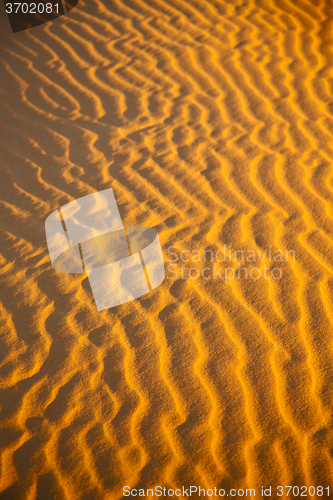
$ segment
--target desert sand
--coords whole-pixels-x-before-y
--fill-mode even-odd
[[[198,486],[205,488],[255,488],[259,498],[261,487],[285,485],[333,487],[332,369],[333,349],[333,149],[332,6],[329,0],[81,0],[77,7],[56,21],[13,35],[1,3],[0,68],[0,224],[1,390],[0,394],[1,500],[112,500],[123,498],[123,487],[140,488]],[[145,225],[157,229],[165,256],[166,278],[157,289],[136,300],[102,312],[97,311],[86,275],[57,273],[51,266],[43,224],[50,213],[70,201],[112,187],[125,225]],[[231,280],[174,277],[169,268],[169,246],[188,251],[259,251],[263,261],[240,263],[249,269],[278,266],[283,275],[276,279],[237,277]],[[294,252],[295,258],[272,263],[268,251]],[[236,270],[238,264],[233,257],[228,265]],[[195,263],[200,273],[206,262]]]

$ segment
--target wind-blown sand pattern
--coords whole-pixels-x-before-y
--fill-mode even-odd
[[[332,4],[327,0],[189,0],[82,0],[76,8],[54,22],[13,35],[1,3],[0,63],[1,67],[0,201],[1,413],[1,499],[90,500],[123,498],[123,485],[139,488],[197,486],[204,488],[257,488],[272,486],[287,485],[333,487],[332,367],[333,349],[333,209]],[[138,300],[98,313],[85,275],[58,274],[50,265],[43,222],[53,210],[79,197],[112,187],[125,225],[146,225],[158,229],[166,261],[170,244],[181,250],[242,250],[295,252],[295,259],[280,263],[282,279],[176,280],[168,270],[164,284]]]

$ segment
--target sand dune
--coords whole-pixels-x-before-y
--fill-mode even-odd
[[[124,486],[146,488],[161,485],[170,488],[200,484],[201,488],[257,488],[285,485],[333,487],[332,459],[333,207],[332,9],[327,0],[264,0],[247,2],[218,0],[82,0],[76,8],[54,22],[13,35],[1,4],[0,66],[1,70],[0,198],[1,416],[1,464],[0,499],[77,500],[122,499]],[[181,250],[235,250],[267,252],[259,266],[271,266],[268,251],[293,251],[296,258],[278,263],[282,279],[232,279],[226,283],[218,279],[174,279],[169,269],[163,285],[138,300],[98,313],[86,276],[56,273],[50,265],[43,222],[51,212],[69,201],[110,187],[114,190],[124,225],[146,225],[158,229],[167,264],[169,245]],[[196,264],[201,273],[206,263]]]

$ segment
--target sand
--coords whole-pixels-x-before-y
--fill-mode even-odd
[[[332,14],[330,0],[111,0],[82,0],[76,8],[56,21],[13,35],[1,3],[0,78],[0,280],[1,356],[0,429],[1,462],[0,499],[90,500],[123,498],[123,487],[140,488],[198,486],[205,488],[256,488],[256,497],[261,497],[261,487],[271,486],[276,499],[278,485],[333,487],[332,450],[333,267]],[[61,274],[52,269],[45,239],[44,219],[54,210],[76,198],[112,187],[125,225],[146,225],[158,229],[166,266],[166,279],[157,289],[136,300],[98,313],[86,275]],[[180,251],[230,250],[232,261],[209,263],[230,267],[281,269],[281,278],[236,278],[225,281],[217,276],[183,279],[170,271],[170,245]],[[263,260],[236,262],[233,251],[259,252]],[[270,251],[294,252],[295,258],[276,262],[268,256]],[[206,262],[184,263],[202,272]]]

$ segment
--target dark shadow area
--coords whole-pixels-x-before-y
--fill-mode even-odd
[[[2,492],[0,494],[0,500],[18,500],[22,497],[20,493],[20,486],[18,482],[17,482]]]
[[[79,0],[64,0],[65,5],[68,11],[72,9],[74,7],[79,3]]]
[[[63,493],[58,484],[57,481],[52,472],[48,472],[38,477],[37,483],[36,500],[62,500],[64,497]]]

